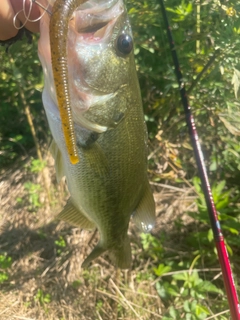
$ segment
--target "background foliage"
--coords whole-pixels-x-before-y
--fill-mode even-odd
[[[174,186],[178,188],[191,187],[197,195],[194,210],[186,209],[190,222],[186,223],[180,216],[172,221],[171,232],[165,232],[141,235],[141,245],[144,250],[136,257],[135,268],[139,261],[151,261],[149,267],[136,274],[138,281],[153,281],[158,296],[165,308],[161,319],[205,319],[228,309],[222,279],[207,270],[219,269],[207,212],[187,131],[165,29],[157,0],[147,1],[129,0],[127,4],[134,34],[136,62],[142,94],[145,116],[149,132],[150,147],[149,166],[149,175],[152,182]],[[240,66],[239,62],[240,50],[240,2],[230,0],[226,6],[215,0],[201,2],[169,0],[165,1],[182,70],[203,150],[206,164],[210,178],[214,198],[226,239],[236,281],[240,281],[237,277],[240,273],[240,240],[239,236],[240,224],[240,206],[239,183],[240,179],[239,108]],[[3,175],[12,165],[22,166],[32,149],[37,146],[27,119],[27,109],[30,108],[36,131],[36,137],[44,154],[49,138],[49,133],[41,101],[42,78],[41,67],[37,57],[37,37],[33,36],[32,44],[23,41],[12,45],[6,54],[4,47],[0,52],[1,66],[0,75],[1,79],[0,88],[1,101],[0,106],[0,171]],[[28,210],[36,212],[41,205],[38,196],[40,186],[27,181],[24,185],[28,197]],[[8,282],[12,258],[5,252],[0,253],[0,283]],[[51,296],[38,289],[34,299],[44,306],[51,301]],[[61,256],[67,245],[62,237],[55,241],[57,255]],[[39,159],[32,162],[29,170],[34,174],[42,170],[44,165]],[[217,319],[228,319],[229,313],[218,315]],[[101,314],[101,303],[97,302],[97,309]],[[21,198],[17,201],[21,206],[25,200]],[[123,315],[123,311],[119,309],[116,314]],[[35,159],[38,153],[33,150]]]

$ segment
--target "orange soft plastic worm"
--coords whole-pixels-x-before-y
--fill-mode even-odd
[[[69,91],[68,80],[67,51],[68,25],[74,11],[82,4],[88,0],[56,0],[52,9],[52,14],[50,22],[50,41],[52,65],[54,81],[62,125],[63,132],[68,153],[72,164],[78,163],[79,161],[76,144],[76,139],[74,131],[74,124],[72,118],[71,104]]]

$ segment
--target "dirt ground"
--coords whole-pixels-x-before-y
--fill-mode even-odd
[[[120,271],[113,267],[106,256],[96,259],[88,270],[81,270],[81,263],[97,241],[98,235],[93,232],[85,231],[71,226],[65,223],[54,220],[55,216],[63,206],[68,196],[64,181],[57,186],[52,157],[48,156],[45,171],[37,174],[30,171],[31,163],[31,155],[21,163],[3,173],[0,178],[0,229],[0,255],[12,258],[11,265],[6,271],[9,278],[1,283],[0,300],[0,319],[8,320],[21,319],[29,320],[64,319],[100,320],[117,319],[160,319],[165,307],[155,289],[154,278],[144,279],[141,275],[147,274],[147,270],[152,262],[145,251],[143,260],[143,250],[138,231],[131,223],[129,230],[133,255],[133,265],[132,270]],[[158,234],[166,230],[170,232],[173,227],[173,220],[178,216],[184,217],[184,211],[194,205],[195,197],[192,188],[181,189],[152,182],[157,208],[157,219],[153,234]],[[51,199],[49,204],[48,193]]]

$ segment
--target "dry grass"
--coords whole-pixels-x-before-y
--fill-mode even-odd
[[[24,166],[14,168],[4,173],[0,179],[0,197],[1,201],[0,216],[1,221],[0,254],[6,254],[12,258],[12,265],[9,271],[9,280],[1,284],[0,299],[0,319],[10,320],[19,319],[37,320],[56,319],[75,319],[90,320],[94,319],[105,320],[112,319],[139,320],[161,319],[161,315],[165,309],[163,304],[156,291],[153,281],[139,279],[139,275],[144,274],[152,262],[139,259],[142,249],[138,231],[131,224],[129,233],[132,241],[133,253],[133,270],[123,271],[116,270],[105,256],[98,258],[88,270],[81,270],[81,264],[90,248],[97,240],[97,236],[90,232],[74,228],[62,222],[54,221],[54,216],[66,202],[67,192],[64,185],[56,186],[55,177],[52,159],[48,156],[47,160],[48,164],[46,168],[52,192],[52,202],[50,207],[47,203],[46,195],[42,187],[39,197],[42,206],[35,210],[33,206],[29,204],[29,194],[23,186],[26,181],[42,185],[41,173],[37,175],[29,172],[30,158],[26,159]],[[183,212],[188,207],[193,205],[194,196],[190,188],[184,190],[153,183],[157,208],[157,224],[153,231],[156,235],[163,230],[171,230],[176,215],[181,215],[184,220]],[[63,238],[66,244],[63,248],[56,245],[56,241]]]

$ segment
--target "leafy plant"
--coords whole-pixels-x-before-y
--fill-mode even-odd
[[[55,244],[57,247],[57,255],[60,255],[62,252],[63,248],[67,247],[66,246],[66,243],[63,237],[61,235],[58,240],[55,240]]]
[[[191,222],[187,222],[180,217],[176,217],[170,232],[164,230],[156,237],[150,234],[140,234],[143,251],[135,249],[135,268],[132,272],[137,284],[155,283],[157,293],[163,302],[163,320],[172,319],[204,319],[228,308],[223,289],[223,282],[212,269],[219,268],[206,206],[186,126],[165,29],[158,0],[147,1],[127,0],[128,7],[134,36],[136,64],[141,88],[144,111],[149,134],[150,145],[149,176],[152,181],[180,188],[193,185],[197,197],[195,209],[187,213]],[[239,90],[240,21],[239,17],[240,3],[230,0],[226,5],[214,0],[205,2],[166,0],[165,2],[188,94],[190,104],[196,123],[212,188],[213,196],[226,241],[237,283],[239,282],[240,244],[239,236],[240,224],[240,198],[239,183],[240,179]],[[43,146],[48,140],[48,129],[42,105],[40,91],[43,85],[41,67],[37,57],[37,40],[34,35],[32,45],[18,42],[11,47],[8,54],[1,48],[0,92],[1,96],[0,121],[0,169],[2,173],[17,161],[19,167],[35,146],[33,137],[27,120],[22,97],[23,91],[30,106],[37,138]],[[28,210],[37,211],[41,206],[39,193],[43,191],[38,183],[26,182],[24,187],[29,200]],[[72,288],[75,293],[84,285],[96,287],[100,282],[99,274],[92,269],[83,271],[80,280],[73,281]],[[9,276],[7,269],[11,266],[11,258],[3,254],[0,258],[0,282],[6,282]],[[38,289],[34,299],[42,306],[51,304],[51,294]],[[29,172],[38,174],[46,164],[40,160],[32,160]],[[65,239],[60,236],[55,242],[57,256],[62,255],[67,245]],[[105,310],[102,306],[103,299],[97,297],[95,306],[98,311]],[[124,317],[124,306],[117,304],[118,312]],[[17,197],[18,205],[24,206],[24,197]],[[218,320],[227,320],[227,315],[219,315]],[[143,262],[144,270],[137,268]],[[45,233],[40,233],[42,239],[46,238]]]
[[[36,173],[41,172],[46,165],[46,161],[42,161],[39,159],[33,159],[31,163],[30,170],[32,173]]]
[[[204,319],[211,314],[211,309],[206,302],[205,298],[215,294],[219,295],[223,295],[223,291],[219,289],[211,282],[200,278],[198,272],[194,270],[189,270],[189,272],[185,272],[187,271],[173,273],[169,281],[160,281],[156,283],[156,288],[159,295],[166,303],[169,307],[169,310],[162,319],[168,320],[169,319],[179,319],[181,315],[185,319],[197,320]]]
[[[38,301],[43,307],[46,303],[47,304],[51,302],[51,295],[47,293],[46,294],[42,291],[44,290],[39,289],[38,290],[34,298],[35,301]]]
[[[8,256],[6,255],[8,254],[1,254],[0,257],[0,283],[3,283],[9,279],[9,276],[7,271],[5,270],[11,267],[12,262],[12,258]]]
[[[28,197],[30,205],[29,208],[30,211],[34,211],[35,210],[41,206],[41,204],[39,200],[39,193],[41,190],[41,186],[38,184],[33,183],[29,181],[29,182],[24,183],[24,187],[28,193],[29,199]]]

